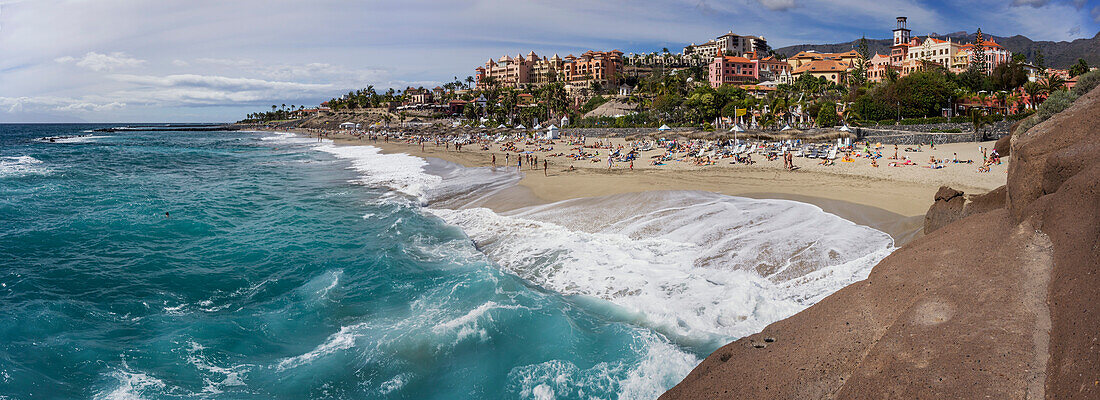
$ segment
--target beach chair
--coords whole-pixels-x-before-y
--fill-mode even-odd
[[[827,159],[831,160],[836,159],[837,153],[837,148],[832,148],[828,154],[828,155]]]

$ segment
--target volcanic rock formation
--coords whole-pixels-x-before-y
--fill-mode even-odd
[[[1020,399],[1053,398],[1100,398],[1100,130],[1100,87],[1077,100],[1072,107],[1010,140],[1012,160],[1006,187],[964,200],[963,193],[942,187],[929,214],[930,233],[903,246],[878,264],[866,280],[850,285],[804,311],[718,349],[661,399],[975,398]]]

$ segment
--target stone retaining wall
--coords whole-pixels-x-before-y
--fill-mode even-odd
[[[872,127],[852,127],[853,132],[857,135],[858,140],[863,140],[887,144],[912,145],[920,143],[926,144],[932,142],[939,144],[947,143],[970,142],[976,140],[971,124],[943,123],[941,124],[907,125]],[[999,121],[990,126],[983,127],[982,130],[987,140],[995,140],[1009,133],[1009,129],[1016,121]],[[950,130],[959,129],[962,133],[931,132],[935,130]]]

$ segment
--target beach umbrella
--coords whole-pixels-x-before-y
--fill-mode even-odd
[[[840,128],[838,129],[841,131],[846,132],[850,132],[850,129],[848,125],[846,124]]]
[[[744,129],[739,126],[739,124],[735,124],[729,131],[730,132],[744,132]]]
[[[789,124],[787,125],[783,128],[782,127],[781,131],[784,131],[792,129]]]
[[[662,126],[657,129],[660,131],[668,131],[672,129],[666,124],[663,124]]]
[[[497,129],[504,129],[507,127],[503,124],[499,124],[501,125],[498,125]]]
[[[541,124],[537,124],[531,129],[535,130],[539,130],[543,128],[542,127]]]
[[[515,129],[519,129],[522,130],[527,128],[522,124],[519,124],[515,126]]]

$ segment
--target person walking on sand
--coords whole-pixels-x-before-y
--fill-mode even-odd
[[[631,160],[629,166],[629,170],[632,171],[633,171],[633,168],[634,164],[633,160]]]
[[[493,167],[497,166],[496,165],[496,156],[494,152],[492,155],[492,160],[491,162]]]
[[[608,171],[611,171],[613,164],[613,158],[612,158],[609,153],[607,160],[608,160]]]
[[[546,160],[544,160],[544,176],[548,176],[548,161]]]

